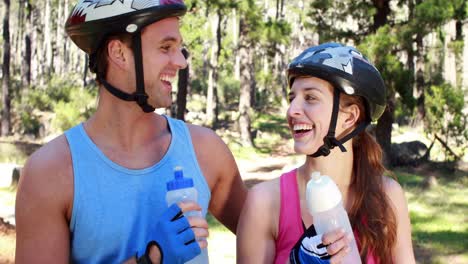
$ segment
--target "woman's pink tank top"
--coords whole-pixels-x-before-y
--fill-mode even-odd
[[[278,236],[276,240],[276,249],[275,264],[285,264],[289,258],[289,255],[291,250],[302,235],[304,231],[302,222],[298,188],[296,175],[297,169],[292,170],[292,171],[282,174],[280,178],[280,210],[278,232]],[[378,263],[372,252],[368,252],[366,263],[369,264],[376,264]],[[359,241],[358,234],[354,233],[359,248]]]

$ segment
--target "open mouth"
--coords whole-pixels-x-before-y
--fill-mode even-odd
[[[161,82],[166,85],[172,87],[172,82],[174,81],[175,77],[175,75],[162,74],[160,77]]]
[[[300,137],[304,136],[308,133],[312,131],[315,127],[314,125],[306,124],[295,124],[293,127],[294,137]]]

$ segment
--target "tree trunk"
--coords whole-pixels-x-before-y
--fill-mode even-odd
[[[378,28],[388,23],[388,16],[389,15],[391,11],[390,6],[390,0],[372,0],[373,3],[377,10],[373,17],[374,21],[372,28],[372,32],[376,32]]]
[[[57,3],[58,7],[56,21],[55,20],[56,26],[56,33],[55,40],[56,38],[56,43],[54,51],[54,72],[59,75],[60,75],[64,72],[63,67],[63,48],[64,38],[65,38],[63,34],[65,33],[64,25],[63,10],[63,5],[62,1],[58,1]]]
[[[52,64],[53,64],[53,58],[52,41],[52,37],[51,30],[52,32],[51,21],[51,0],[45,0],[44,24],[44,28],[45,60],[45,65],[44,65],[46,77],[47,81],[50,77]]]
[[[208,76],[209,67],[208,53],[210,46],[209,48],[210,43],[209,38],[204,38],[203,43],[202,58],[203,56],[203,65],[202,69],[203,79],[207,80]],[[209,14],[210,4],[208,0],[206,3],[205,17],[208,19],[209,18]],[[204,31],[207,35],[208,34],[209,28],[210,23],[205,23]]]
[[[88,55],[84,55],[85,59],[84,64],[83,75],[82,84],[83,82],[83,87],[86,87],[87,85],[87,79],[88,71],[89,59]]]
[[[176,103],[177,108],[176,109],[176,117],[177,119],[185,121],[185,117],[187,98],[188,91],[189,77],[189,64],[187,64],[187,67],[183,69],[179,70],[178,77],[178,89]],[[189,55],[188,51],[186,49],[182,49],[182,53],[183,53],[186,59],[188,59]]]
[[[377,123],[376,130],[376,139],[383,151],[383,161],[386,167],[390,167],[393,163],[392,159],[391,146],[391,137],[392,125],[394,121],[394,107],[395,103],[394,103],[393,99],[388,99],[387,106],[384,112],[380,118]]]
[[[251,121],[250,117],[251,101],[251,81],[253,77],[253,73],[250,68],[251,62],[251,55],[250,53],[252,49],[248,49],[247,36],[248,30],[244,18],[240,18],[240,24],[239,28],[240,32],[239,47],[240,64],[241,72],[240,88],[239,111],[239,126],[241,137],[241,142],[243,146],[253,146],[253,142],[251,134]]]
[[[416,91],[415,96],[417,99],[416,103],[417,105],[417,118],[416,123],[419,123],[423,121],[425,116],[425,104],[424,87],[425,83],[424,76],[424,50],[423,37],[421,33],[417,33],[416,38],[417,54],[415,74],[416,74]]]
[[[455,54],[456,74],[456,83],[457,87],[462,87],[463,83],[463,74],[464,64],[465,64],[463,60],[463,47],[459,52],[458,54]],[[455,29],[456,31],[455,36],[455,40],[461,42],[463,41],[463,23],[462,19],[458,19],[456,20]],[[466,2],[465,0],[463,7],[464,8],[466,8]],[[463,43],[463,45],[467,45],[467,43]]]
[[[394,119],[395,92],[389,92],[387,98],[387,106],[383,114],[378,121],[376,128],[376,140],[380,145],[383,151],[383,161],[386,166],[391,166],[392,162],[391,143],[391,138],[392,126]],[[372,31],[375,32],[382,26],[388,23],[388,16],[390,12],[389,0],[373,0],[374,7],[376,8],[376,12],[374,16],[374,23],[372,27]]]
[[[31,18],[30,22],[31,30],[31,83],[36,84],[40,81],[40,76],[42,69],[41,65],[43,56],[42,50],[41,35],[38,31],[38,27],[42,27],[37,23],[32,23],[32,21],[39,21],[41,5],[41,2],[36,2],[33,4],[31,4]]]
[[[232,32],[233,38],[233,43],[234,47],[236,47],[234,52],[235,56],[234,75],[235,80],[241,81],[240,80],[240,63],[239,48],[238,50],[239,44],[239,32],[238,28],[239,24],[237,21],[238,16],[235,9],[233,9],[233,16],[232,14],[233,20]]]
[[[413,46],[413,41],[412,39],[407,43],[406,47],[408,59],[407,60],[407,67],[411,74],[411,82],[410,86],[413,92],[415,89],[414,85],[415,85],[414,79],[415,75],[415,66],[414,62],[415,52]],[[409,10],[408,20],[409,24],[414,18],[414,4],[413,0],[408,0],[408,12]]]
[[[63,58],[62,58],[64,65],[63,69],[65,73],[68,73],[70,68],[70,53],[71,49],[69,52],[69,42],[66,35],[65,31],[63,31],[62,34],[64,34],[63,51]],[[69,2],[70,1],[66,0],[64,2],[64,16],[62,16],[66,18],[68,16],[69,8]]]
[[[10,12],[10,0],[4,0],[4,7],[5,9],[3,21],[3,55],[2,76],[3,74],[2,83],[2,105],[1,130],[1,135],[3,136],[11,134],[11,112],[10,83],[10,30],[9,26]]]
[[[209,67],[208,74],[207,102],[206,111],[206,125],[211,127],[215,126],[218,120],[216,111],[217,105],[217,91],[218,61],[220,52],[221,40],[221,15],[219,9],[216,16],[212,17],[211,25],[217,25],[213,32],[216,37],[215,41],[211,46],[211,51]]]
[[[14,47],[15,53],[11,52],[13,57],[13,66],[12,64],[13,72],[13,77],[17,74],[21,74],[21,66],[23,57],[22,53],[24,29],[24,9],[22,8],[24,4],[24,0],[18,0],[17,21],[16,29],[12,31],[12,36],[14,40],[14,44],[10,46]],[[15,87],[17,88],[22,87],[22,79],[20,79],[20,85]],[[16,94],[19,94],[19,91],[15,91]],[[12,28],[15,28],[14,24]]]
[[[31,84],[31,52],[32,54],[31,45],[31,15],[32,7],[30,1],[31,0],[26,0],[25,3],[25,24],[24,45],[25,45],[24,52],[24,61],[22,64],[23,69],[22,70],[22,81],[25,86],[24,90],[27,91],[29,88]]]

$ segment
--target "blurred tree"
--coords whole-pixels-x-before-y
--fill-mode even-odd
[[[1,136],[9,135],[11,132],[11,94],[10,71],[10,20],[10,0],[4,0],[3,32],[3,53],[2,76],[2,104],[1,131]]]
[[[178,87],[176,103],[176,118],[185,121],[185,117],[187,98],[188,89],[189,75],[189,64],[185,69],[179,70],[178,77]],[[189,55],[188,51],[184,48],[183,47],[182,52],[183,53],[185,58],[188,59]]]

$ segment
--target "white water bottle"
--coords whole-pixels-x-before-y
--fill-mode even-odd
[[[174,179],[167,182],[166,187],[167,187],[166,200],[168,206],[181,201],[191,201],[198,202],[198,192],[194,187],[193,178],[184,178],[182,167],[178,166],[174,168]],[[194,258],[186,263],[191,264],[205,264],[209,263],[208,256],[207,248],[204,248],[199,255]],[[202,217],[202,211],[190,211],[183,214],[187,217],[192,216],[198,216]]]
[[[360,264],[361,262],[360,256],[348,216],[343,206],[341,192],[331,178],[325,175],[320,175],[320,172],[313,172],[311,178],[307,184],[306,197],[308,209],[313,218],[313,223],[316,230],[317,234],[323,234],[342,227],[347,235],[352,234],[352,240],[349,245],[350,247],[350,252],[343,258],[342,263],[345,264]]]

